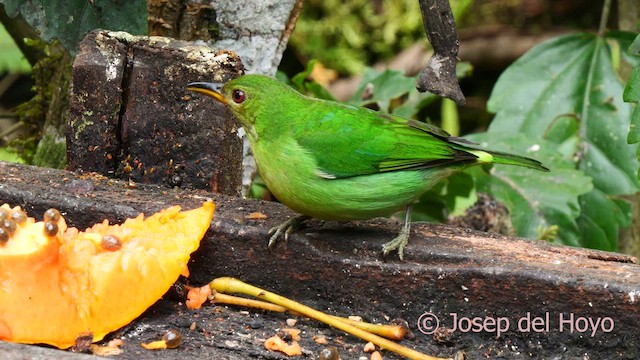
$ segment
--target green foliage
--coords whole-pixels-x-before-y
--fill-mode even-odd
[[[357,90],[354,94],[348,101],[349,104],[360,106],[367,106],[376,105],[381,111],[390,113],[392,100],[400,98],[408,94],[417,93],[415,86],[415,78],[403,76],[403,71],[393,70],[378,71],[368,67],[363,74],[363,78]],[[436,98],[432,96],[432,101]]]
[[[388,60],[403,50],[417,43],[429,44],[424,31],[423,22],[418,0],[402,0],[398,1],[388,0],[375,1],[363,0],[342,1],[338,0],[306,0],[294,32],[290,40],[290,45],[300,57],[308,59],[316,58],[328,67],[344,74],[361,74],[367,66],[376,62]],[[453,15],[457,22],[466,15],[474,1],[470,0],[450,0]]]
[[[353,74],[362,72],[367,64],[373,63],[374,59],[386,59],[413,44],[417,39],[425,39],[421,15],[418,2],[414,0],[405,0],[397,1],[385,0],[377,2],[366,0],[357,0],[346,2],[338,0],[307,0],[304,5],[301,16],[291,37],[291,43],[303,55],[309,57],[318,57],[323,64],[340,72]]]
[[[421,93],[416,90],[416,77],[408,77],[404,75],[402,71],[394,70],[387,70],[381,71],[370,68],[366,68],[364,72],[362,81],[356,91],[347,102],[352,105],[374,107],[382,111],[407,118],[414,117],[421,109],[439,98],[439,97],[431,93]],[[471,65],[468,63],[459,63],[456,72],[459,79],[466,77],[471,73]]]
[[[335,100],[331,93],[311,78],[311,74],[318,60],[314,59],[307,64],[306,70],[292,77],[290,84],[297,90],[302,93],[311,94],[317,98],[329,100]]]
[[[494,166],[488,173],[481,168],[473,168],[468,171],[475,179],[478,192],[488,193],[507,206],[512,216],[512,222],[518,235],[531,238],[538,238],[539,229],[555,225],[560,228],[558,240],[565,244],[577,246],[581,243],[577,218],[580,214],[579,196],[593,189],[591,178],[575,168],[573,163],[556,150],[556,145],[543,139],[532,139],[520,133],[494,132],[471,135],[467,138],[489,149],[518,154],[535,158],[551,169],[548,173],[538,172],[525,168],[501,165]]]
[[[0,22],[0,54],[3,54],[0,57],[0,74],[7,72],[29,73],[31,70],[31,66],[15,43],[10,35],[6,30],[4,26]]]
[[[457,216],[463,214],[465,210],[477,201],[477,196],[474,178],[468,173],[463,172],[461,173],[453,174],[436,185],[421,197],[420,201],[413,206],[412,219],[416,221],[446,222],[450,215]]]
[[[14,151],[10,149],[4,148],[0,148],[0,161],[4,161],[20,163],[24,163],[24,160]]]
[[[636,107],[633,113],[629,132],[627,138],[627,142],[630,144],[636,144],[640,142],[640,107],[637,106],[640,101],[640,66],[636,66],[632,71],[629,79],[624,91],[623,98],[625,102],[635,103]],[[627,54],[633,57],[640,58],[640,35],[638,35],[628,49]],[[640,149],[637,155],[640,159]],[[640,177],[640,170],[638,173],[638,177]]]
[[[346,102],[352,105],[377,108],[382,111],[407,118],[413,117],[424,107],[438,99],[436,95],[429,93],[419,93],[416,88],[416,77],[408,77],[398,70],[376,70],[372,68],[366,68],[363,74],[363,78],[354,94]],[[305,70],[295,75],[289,80],[286,75],[280,72],[275,77],[290,85],[299,92],[322,99],[335,100],[331,93],[311,78],[311,74],[318,59],[312,59],[307,65]],[[471,74],[472,68],[469,63],[463,62],[458,64],[456,72],[459,80]],[[453,114],[447,118],[452,121],[458,121]],[[455,110],[448,109],[449,113]],[[458,126],[456,123],[450,126]]]
[[[133,34],[142,35],[147,34],[147,2],[140,0],[127,1],[109,0],[33,0],[29,1],[13,0],[0,0],[9,16],[14,17],[21,14],[28,23],[40,34],[40,38],[47,43],[56,38],[70,53],[75,54],[78,44],[89,31],[98,28],[103,28],[126,31]]]
[[[65,138],[59,136],[53,131],[45,131],[44,135],[38,143],[36,150],[32,159],[32,164],[37,166],[55,168],[61,169],[65,167],[67,162],[66,155],[66,145]]]
[[[537,230],[533,225],[559,225],[558,238],[561,243],[610,250],[617,249],[618,228],[630,225],[630,205],[618,197],[636,193],[640,187],[636,172],[638,168],[637,145],[630,145],[623,141],[629,131],[632,107],[622,101],[623,85],[614,69],[614,60],[620,56],[616,51],[629,40],[628,34],[617,33],[606,37],[585,33],[577,33],[556,38],[535,47],[508,68],[501,76],[492,93],[488,106],[496,115],[483,139],[491,149],[499,146],[506,136],[524,136],[518,143],[521,150],[536,144],[541,150],[549,149],[567,160],[569,167],[559,167],[559,162],[550,162],[546,156],[535,156],[552,169],[550,175],[530,174],[532,181],[528,186],[546,191],[530,198],[539,202],[541,208],[549,206],[549,211],[542,211],[536,216],[513,221],[521,236],[535,236]],[[496,194],[497,199],[505,202],[516,218],[524,211],[520,203],[509,200],[521,195],[521,190]],[[550,176],[561,174],[571,168],[580,169],[581,175],[571,174],[574,188],[564,188],[558,193],[560,179],[553,180]],[[563,208],[558,206],[560,196],[577,196]],[[494,177],[487,183],[492,186],[501,179]],[[586,179],[594,185],[587,193]],[[515,171],[496,167],[495,172]]]

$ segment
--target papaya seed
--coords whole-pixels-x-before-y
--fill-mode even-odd
[[[0,228],[0,245],[3,245],[7,243],[10,237],[9,233],[3,228]]]
[[[51,237],[56,236],[58,232],[58,226],[56,222],[48,221],[45,223],[44,232],[45,230],[45,235]]]
[[[2,229],[3,227],[9,235],[13,235],[15,233],[16,229],[16,224],[13,220],[9,219],[6,219],[2,221],[1,225]]]
[[[11,219],[17,224],[19,224],[24,223],[27,219],[27,215],[22,211],[20,210],[16,210],[11,213]]]
[[[0,221],[2,221],[10,217],[10,211],[5,208],[0,208]]]
[[[163,335],[162,340],[164,340],[166,344],[167,348],[176,348],[181,345],[183,338],[182,333],[179,331],[174,329],[170,329],[172,330],[169,330]]]
[[[51,209],[46,210],[43,217],[46,222],[50,221],[53,222],[57,222],[59,221],[61,216],[60,212],[56,209],[55,208],[51,208]]]
[[[116,251],[120,249],[122,245],[121,241],[120,240],[117,236],[113,235],[104,235],[102,238],[101,242],[101,246],[104,250],[111,251]]]

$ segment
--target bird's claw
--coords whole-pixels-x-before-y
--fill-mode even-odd
[[[268,245],[268,249],[272,249],[278,240],[278,239],[283,233],[285,242],[287,241],[290,235],[295,231],[299,229],[304,221],[311,217],[303,215],[291,218],[279,225],[270,229],[267,235],[272,235],[269,239]]]
[[[410,232],[410,228],[405,225],[401,230],[398,236],[392,240],[384,244],[382,248],[382,252],[384,256],[388,255],[392,251],[396,250],[401,261],[403,262],[404,250],[409,241]]]

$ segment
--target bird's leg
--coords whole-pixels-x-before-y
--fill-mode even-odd
[[[383,255],[386,255],[392,251],[397,250],[400,260],[403,260],[404,250],[405,246],[408,244],[409,240],[411,225],[411,215],[413,204],[414,203],[410,203],[406,208],[405,221],[403,227],[402,227],[398,236],[389,242],[388,242],[383,245]]]
[[[289,219],[283,223],[277,226],[270,229],[268,233],[269,235],[274,234],[269,238],[268,248],[271,249],[275,244],[280,236],[284,233],[284,238],[286,242],[290,234],[297,230],[301,228],[302,223],[310,218],[310,216],[302,215],[298,215],[300,216],[293,217]]]

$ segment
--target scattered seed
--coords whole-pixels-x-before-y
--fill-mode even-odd
[[[371,342],[369,342],[364,346],[363,351],[367,353],[375,351],[375,345]]]
[[[283,336],[279,334],[285,341],[300,341],[300,336],[301,331],[300,329],[288,328],[284,328],[278,333],[282,333],[286,334],[284,338]],[[285,337],[289,338],[290,340],[285,339]]]
[[[328,343],[328,341],[326,337],[322,335],[316,335],[318,336],[314,336],[313,339],[316,343],[323,345],[329,344]]]
[[[122,246],[122,244],[120,240],[117,236],[111,235],[104,235],[101,241],[101,245],[104,250],[111,251],[115,251],[119,250]]]
[[[94,338],[92,332],[80,333],[75,340],[75,343],[70,350],[71,352],[84,353],[90,353],[90,347],[92,343]]]
[[[246,216],[247,219],[252,220],[263,220],[268,218],[269,217],[265,214],[261,212],[253,212]]]
[[[297,321],[297,320],[293,318],[288,318],[290,319],[286,319],[286,325],[289,327],[294,327],[296,325]]]
[[[182,342],[183,338],[183,337],[180,331],[174,329],[170,329],[172,330],[169,330],[163,335],[162,340],[165,341],[167,348],[176,348],[180,346]]]
[[[112,347],[120,347],[124,345],[124,340],[123,340],[120,338],[116,338],[109,341],[107,346]]]
[[[433,334],[433,339],[439,344],[446,344],[451,343],[454,334],[453,329],[443,326],[439,326]]]
[[[60,212],[56,209],[54,208],[52,208],[45,211],[43,218],[44,216],[44,221],[48,221],[57,222],[59,221],[61,216]]]
[[[468,360],[468,359],[465,352],[462,350],[460,350],[456,352],[453,359],[456,360]]]
[[[58,232],[58,226],[56,222],[48,221],[47,221],[44,226],[44,230],[46,235],[50,237],[56,236]]]
[[[371,355],[371,360],[383,360],[383,358],[380,352],[376,351],[374,351]]]
[[[280,338],[286,342],[290,342],[293,340],[292,335],[291,333],[284,331],[279,331],[277,334]]]
[[[172,175],[169,181],[170,185],[173,187],[180,187],[183,181],[182,177],[180,175],[176,174]]]
[[[259,329],[264,327],[264,325],[262,321],[258,319],[253,319],[248,322],[248,326],[252,329]]]
[[[318,358],[320,360],[339,360],[340,356],[337,348],[332,346],[322,349],[321,351]]]

